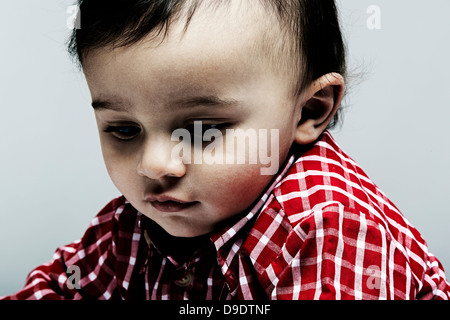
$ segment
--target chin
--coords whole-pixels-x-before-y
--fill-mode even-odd
[[[202,228],[196,229],[191,229],[182,227],[172,228],[166,228],[162,226],[166,231],[167,232],[173,236],[177,237],[181,237],[190,238],[204,235],[209,233],[213,230],[211,229],[200,229]]]
[[[184,217],[176,216],[166,217],[164,218],[173,221],[162,221],[156,218],[151,215],[146,215],[151,219],[161,226],[166,232],[175,237],[181,237],[190,238],[199,236],[207,234],[215,230],[211,227],[203,226],[202,227],[198,226],[199,227],[193,226],[193,222],[187,221]]]

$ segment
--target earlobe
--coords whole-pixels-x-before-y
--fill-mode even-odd
[[[331,73],[323,76],[314,81],[306,90],[301,101],[301,118],[297,126],[295,137],[296,143],[302,145],[311,143],[318,139],[331,121],[338,109],[343,97],[345,84],[343,77],[339,74]]]

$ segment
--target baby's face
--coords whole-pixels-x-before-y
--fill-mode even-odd
[[[300,118],[289,90],[287,77],[254,52],[261,35],[254,26],[261,18],[233,5],[229,11],[219,9],[215,12],[197,12],[184,34],[184,23],[174,23],[165,42],[155,41],[138,43],[129,47],[112,50],[105,48],[92,51],[85,60],[84,69],[93,100],[105,164],[112,180],[117,188],[137,210],[155,221],[171,234],[177,236],[192,237],[213,231],[224,221],[244,211],[256,200],[273,178],[273,174],[261,174],[270,164],[260,162],[258,155],[256,163],[249,163],[249,154],[262,147],[272,160],[282,164],[294,140],[294,132]],[[242,154],[226,148],[227,129],[240,129],[257,133],[258,144],[245,148],[247,162],[241,165],[238,159]],[[194,144],[194,140],[208,129],[220,129],[224,140],[212,143]],[[192,142],[173,139],[174,130],[181,128],[192,135]],[[196,152],[204,155],[200,164],[193,156]],[[201,122],[203,126],[200,132],[193,122]],[[216,146],[213,153],[204,151],[212,145]],[[259,142],[264,137],[267,141],[265,149]],[[212,155],[225,161],[209,161]],[[179,152],[180,145],[187,148]]]

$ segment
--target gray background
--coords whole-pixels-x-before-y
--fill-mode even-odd
[[[40,0],[0,1],[0,205],[0,295],[10,294],[22,287],[27,273],[35,267],[49,260],[57,246],[69,243],[81,237],[90,221],[106,203],[119,194],[110,181],[103,163],[89,93],[83,78],[65,52],[65,41],[69,33],[65,23],[69,15],[66,10],[73,1]],[[339,0],[353,78],[345,103],[347,107],[342,128],[334,130],[334,135],[340,145],[352,156],[403,212],[409,221],[417,227],[427,241],[431,250],[450,271],[450,210],[446,201],[450,194],[450,131],[448,125],[450,114],[449,88],[450,26],[448,19],[450,0],[434,0],[430,2],[405,0],[387,1]],[[366,11],[371,4],[381,7],[381,30],[369,30],[365,24],[369,16]]]

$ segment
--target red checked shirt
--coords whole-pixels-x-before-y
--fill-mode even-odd
[[[161,238],[168,237],[140,213],[123,196],[113,200],[95,217],[81,240],[57,249],[52,261],[38,267],[29,274],[24,288],[7,299],[230,299],[449,299],[450,287],[440,263],[429,251],[421,235],[351,159],[338,147],[329,133],[325,133],[309,150],[291,156],[282,170],[251,210],[238,217],[227,226],[205,238],[194,239],[195,250],[187,257],[171,255]]]

